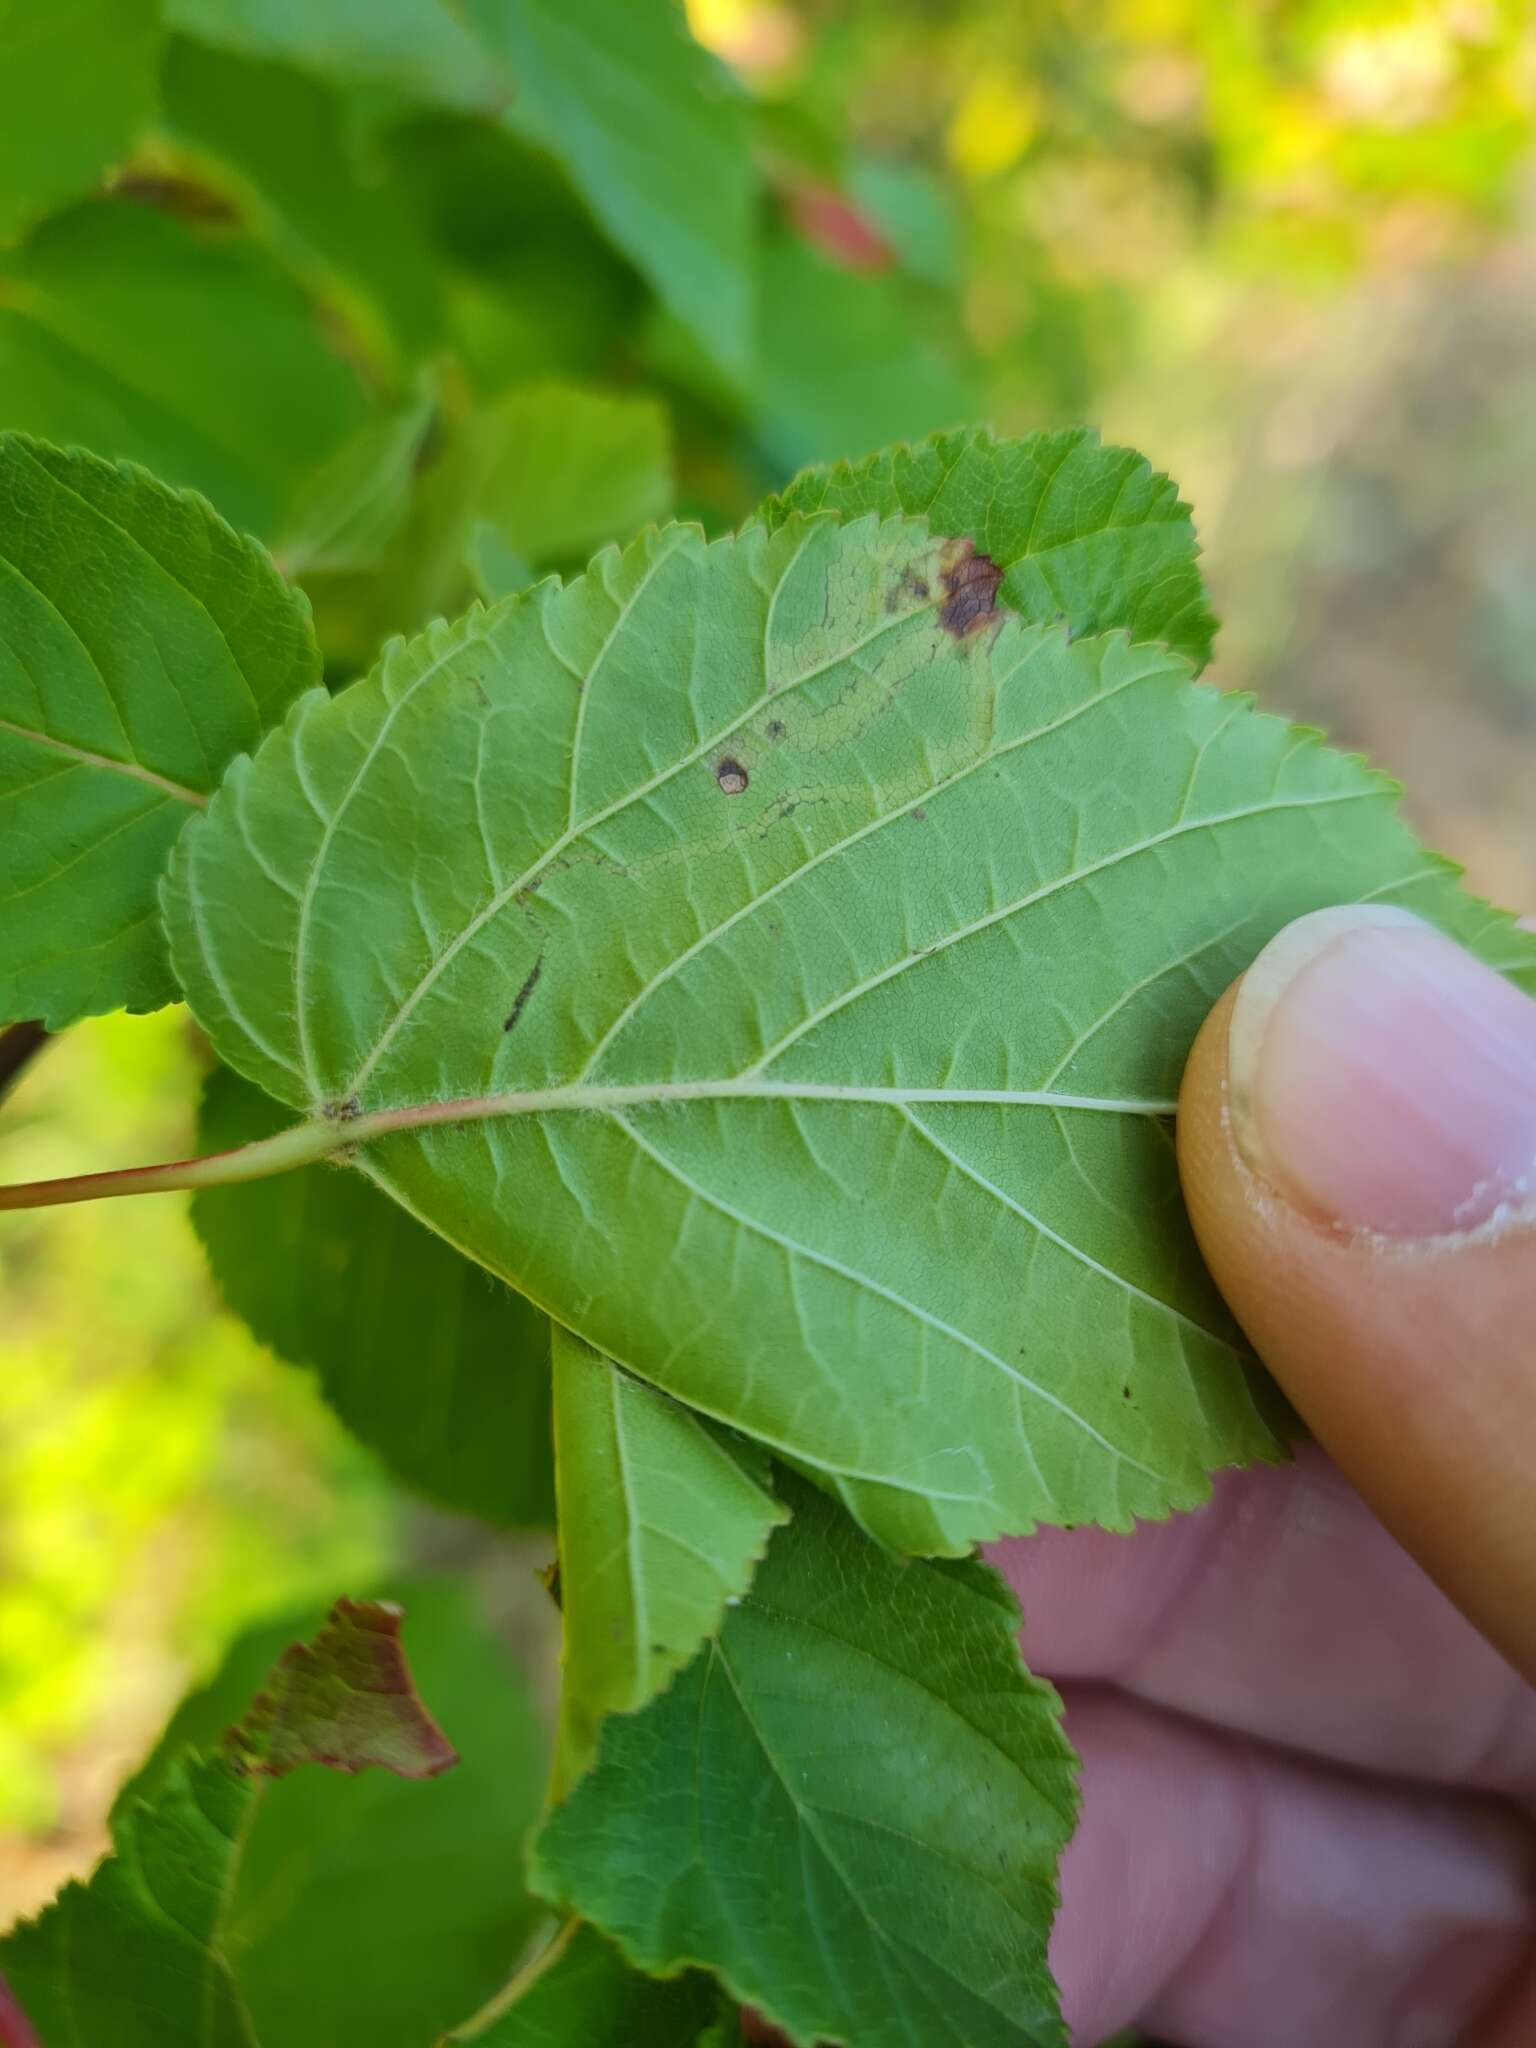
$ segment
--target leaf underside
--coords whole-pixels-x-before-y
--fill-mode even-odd
[[[388,651],[376,674],[336,700],[310,695],[179,842],[165,899],[175,962],[193,1008],[225,1059],[297,1110],[383,1110],[493,1095],[492,1114],[359,1146],[357,1163],[379,1185],[618,1364],[813,1473],[879,1538],[909,1552],[952,1552],[1040,1521],[1128,1523],[1203,1499],[1211,1468],[1278,1453],[1272,1407],[1198,1258],[1179,1199],[1168,1117],[1192,1035],[1217,995],[1283,923],[1321,905],[1365,897],[1414,907],[1500,966],[1536,959],[1536,942],[1467,897],[1397,819],[1394,786],[1306,734],[1193,684],[1180,658],[1113,635],[1075,639],[991,609],[973,552],[912,522],[821,517],[708,545],[689,527],[651,533],[562,590],[551,584]]]
[[[795,1519],[775,1536],[754,1585],[698,1659],[644,1712],[607,1722],[596,1766],[543,1826],[532,1848],[532,1881],[548,1898],[598,1921],[640,1969],[672,1972],[702,1956],[732,1990],[807,2045],[824,2038],[870,2048],[1040,2048],[1065,2041],[1044,1950],[1056,1898],[1055,1863],[1076,1819],[1075,1762],[1059,1727],[1056,1694],[1024,1673],[1015,1645],[1018,1611],[994,1573],[980,1564],[903,1563],[869,1542],[811,1489],[790,1484]]]

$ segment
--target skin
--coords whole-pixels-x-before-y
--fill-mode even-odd
[[[1536,2043],[1536,1685],[1536,1226],[1388,1248],[1309,1214],[1250,1168],[1231,1134],[1227,1056],[1236,985],[1210,1016],[1189,1063],[1178,1116],[1181,1170],[1202,1250],[1239,1319],[1317,1438],[1288,1467],[1222,1476],[1207,1509],[1121,1537],[1098,1531],[1050,1532],[996,1552],[1023,1600],[1029,1661],[1060,1684],[1083,1765],[1084,1821],[1067,1854],[1052,1954],[1075,2044],[1092,2044],[1132,2021],[1185,2048],[1528,2048]]]

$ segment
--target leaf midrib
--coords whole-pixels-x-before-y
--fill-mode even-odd
[[[79,764],[111,771],[156,789],[162,794],[191,807],[207,809],[209,797],[136,762],[118,760],[8,719],[0,719],[0,731],[59,754]]]

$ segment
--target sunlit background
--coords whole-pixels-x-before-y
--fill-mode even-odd
[[[1148,452],[1194,502],[1221,629],[1214,676],[1367,751],[1406,782],[1420,830],[1468,865],[1474,887],[1516,907],[1536,906],[1536,210],[1530,151],[1536,90],[1536,16],[1522,0],[1037,0],[690,0],[690,24],[755,96],[759,158],[782,231],[764,266],[764,362],[755,406],[732,412],[676,332],[638,310],[616,258],[549,289],[549,246],[486,184],[486,246],[457,221],[450,317],[470,378],[571,373],[646,390],[666,409],[682,510],[725,523],[795,466],[972,417],[1012,430],[1086,420]],[[0,1924],[98,1854],[109,1796],[188,1682],[248,1620],[369,1583],[394,1560],[473,1553],[479,1537],[405,1500],[331,1417],[307,1374],[274,1361],[216,1303],[180,1197],[8,1218],[0,1249]],[[184,1152],[205,1059],[182,1012],[88,1022],[32,1061],[4,1106],[0,1174],[19,1179]],[[126,193],[187,167],[174,144],[152,134],[116,184]],[[617,349],[609,329],[649,321],[643,339]]]

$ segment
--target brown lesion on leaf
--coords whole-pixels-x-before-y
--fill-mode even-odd
[[[995,623],[1000,616],[996,600],[1004,571],[991,557],[977,551],[972,541],[965,537],[947,543],[941,558],[941,587],[945,595],[938,614],[939,625],[958,639],[965,639],[979,628]]]
[[[747,767],[736,756],[728,755],[723,757],[715,764],[714,773],[717,784],[724,795],[731,796],[744,792],[749,787],[750,777]]]
[[[544,954],[542,950],[535,960],[518,991],[510,1011],[503,1024],[503,1033],[510,1033],[518,1023],[540,979],[544,964]]]

